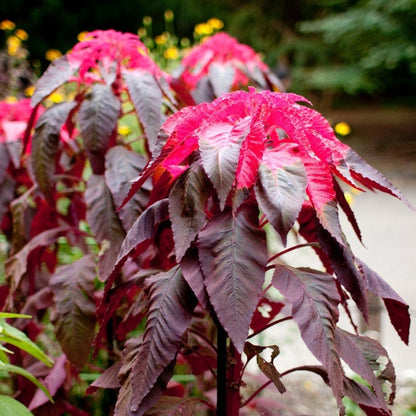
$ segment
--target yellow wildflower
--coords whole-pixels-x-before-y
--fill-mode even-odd
[[[172,10],[166,10],[164,14],[164,16],[165,20],[169,22],[174,20],[174,14]]]
[[[162,34],[155,37],[155,43],[158,45],[162,45],[166,43],[168,38],[168,34],[166,32],[162,33]]]
[[[118,128],[118,133],[123,136],[126,136],[131,133],[131,128],[129,126],[125,125],[120,125]]]
[[[13,30],[15,27],[15,23],[7,19],[0,22],[0,30]]]
[[[85,39],[86,41],[86,37],[88,33],[87,31],[84,31],[80,32],[77,36],[77,40],[80,42],[84,41]]]
[[[152,18],[149,16],[145,16],[143,19],[143,24],[146,26],[148,26],[152,24]]]
[[[30,86],[26,88],[25,87],[24,93],[27,97],[31,97],[33,95],[35,88],[34,86]]]
[[[207,23],[200,23],[196,25],[194,30],[196,35],[201,36],[211,35],[213,32],[213,27]]]
[[[51,62],[57,59],[62,56],[62,54],[59,50],[55,49],[50,49],[45,52],[45,57],[48,61],[52,61]]]
[[[8,96],[5,98],[5,102],[9,104],[17,103],[18,101],[19,100],[15,97],[13,96]]]
[[[49,100],[53,102],[54,103],[59,103],[63,101],[64,99],[64,98],[62,94],[58,92],[54,92],[49,96]]]
[[[208,20],[207,23],[209,25],[215,30],[220,30],[223,28],[224,24],[220,19],[216,18],[212,18]]]
[[[19,29],[15,31],[14,35],[22,41],[26,41],[28,38],[29,37],[27,32],[26,31],[22,29]]]
[[[7,50],[9,55],[12,56],[16,56],[18,50],[21,46],[21,41],[18,37],[14,36],[9,36],[7,39]]]
[[[147,30],[143,27],[140,27],[137,32],[137,33],[140,38],[144,38],[147,34]]]
[[[345,122],[340,122],[335,125],[335,132],[340,135],[342,136],[346,136],[350,134],[351,133],[351,129],[349,125]]]
[[[173,60],[178,58],[179,56],[179,52],[177,48],[173,46],[171,47],[170,47],[164,51],[164,56],[166,59],[170,59]]]

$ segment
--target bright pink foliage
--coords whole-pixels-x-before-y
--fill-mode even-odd
[[[21,140],[25,131],[32,109],[30,105],[30,99],[23,99],[15,102],[0,101],[0,142],[9,142]]]

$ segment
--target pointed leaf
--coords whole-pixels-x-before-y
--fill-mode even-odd
[[[145,158],[141,155],[135,152],[129,150],[122,146],[113,146],[106,154],[105,177],[106,183],[112,194],[116,206],[120,206],[129,190],[131,185],[131,179],[138,176],[146,164]],[[144,210],[147,204],[149,190],[144,186],[139,191],[134,194],[132,198],[123,208],[119,210],[119,215],[125,230],[129,230],[132,226],[134,222]]]
[[[335,336],[338,350],[341,358],[347,363],[350,368],[369,383],[379,404],[380,408],[387,409],[382,388],[382,384],[387,381],[391,384],[390,403],[394,399],[395,391],[395,373],[393,365],[389,358],[385,349],[376,341],[367,337],[351,334],[341,329],[337,328]]]
[[[85,364],[88,359],[93,338],[96,320],[94,296],[94,282],[96,275],[96,264],[90,256],[86,256],[68,265],[62,266],[57,269],[51,280],[51,284],[54,290],[56,303],[55,310],[52,319],[54,323],[57,338],[69,360],[79,369]]]
[[[289,153],[290,149],[281,148],[273,151],[266,151],[259,169],[259,179],[255,188],[257,200],[261,209],[265,214],[270,223],[280,235],[285,245],[287,234],[292,227],[297,218],[305,198],[306,176],[302,163],[295,157]]]
[[[38,104],[60,86],[67,82],[79,66],[73,62],[69,63],[67,56],[62,56],[51,63],[40,79],[36,82],[36,88],[31,100],[32,107],[34,107]]]
[[[267,251],[264,231],[258,227],[258,211],[255,205],[245,204],[234,216],[230,208],[219,214],[199,233],[198,244],[200,261],[210,301],[221,324],[228,334],[237,350],[241,353],[247,336],[252,317],[257,305],[264,280],[265,269],[267,262]]]
[[[341,400],[344,395],[342,381],[344,375],[335,340],[335,330],[339,315],[337,307],[339,303],[339,295],[333,277],[327,274],[307,269],[298,269],[277,265],[271,282],[287,299],[292,305],[292,315],[300,330],[301,335],[306,345],[315,356],[324,366],[328,373],[330,384],[339,406],[341,406]]]
[[[147,411],[146,416],[192,416],[196,414],[196,408],[198,404],[198,399],[193,398],[189,399],[178,397],[168,396],[164,396],[150,409]]]
[[[33,416],[33,414],[28,408],[18,401],[13,398],[9,396],[4,395],[0,395],[0,416],[6,416],[10,415],[19,416]]]
[[[382,298],[388,312],[391,323],[396,330],[398,334],[405,344],[409,343],[410,322],[409,307],[405,302],[380,276],[361,261],[357,260],[361,271],[365,277],[368,286],[368,290]]]
[[[124,238],[125,234],[119,218],[115,212],[115,208],[110,190],[106,186],[104,175],[98,175],[92,174],[87,182],[87,187],[85,193],[85,199],[88,205],[87,216],[87,220],[95,237],[101,245],[101,250],[99,264],[99,276],[103,279],[107,276],[108,270],[112,270],[113,267]]]
[[[252,117],[248,116],[235,122],[217,122],[206,125],[199,131],[199,145],[203,166],[206,173],[214,186],[220,200],[221,209],[224,209],[225,204],[234,182],[242,143],[250,132]]]
[[[212,86],[214,93],[216,97],[220,97],[222,94],[230,92],[232,87],[235,75],[235,70],[233,66],[229,64],[225,64],[214,62],[209,66],[208,74],[208,78]]]
[[[91,164],[94,173],[99,174],[104,172],[104,155],[109,145],[109,140],[116,127],[121,105],[119,100],[113,92],[111,85],[101,84],[95,84],[91,91],[81,105],[79,112],[78,118],[86,152]]]
[[[76,102],[64,102],[49,107],[42,115],[36,124],[32,140],[32,165],[36,181],[41,191],[48,200],[51,200],[53,191],[55,168],[59,145],[61,128],[68,118],[72,109],[76,106]]]
[[[132,371],[132,381],[133,395],[131,399],[131,410],[136,413],[139,409],[143,412],[148,409],[150,403],[146,402],[146,407],[142,404],[163,372],[175,358],[181,344],[182,337],[190,322],[193,310],[197,303],[196,299],[191,290],[183,278],[180,268],[177,266],[169,271],[151,277],[146,280],[146,288],[150,302],[147,322],[143,340]]]
[[[138,117],[144,129],[150,151],[152,154],[155,146],[157,134],[163,122],[162,113],[162,93],[156,80],[151,72],[136,70],[134,71],[123,71],[123,77],[126,83],[128,91],[135,108]]]
[[[196,236],[205,224],[206,220],[205,209],[205,205],[210,194],[210,183],[199,163],[194,163],[175,183],[169,195],[169,211],[175,245],[176,260],[180,261]]]

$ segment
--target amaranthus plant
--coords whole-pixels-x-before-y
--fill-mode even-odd
[[[278,414],[261,393],[271,382],[282,395],[285,391],[285,375],[297,370],[313,371],[330,386],[341,415],[345,413],[341,399],[347,395],[370,415],[390,415],[395,389],[394,368],[383,346],[355,331],[351,333],[337,327],[341,307],[349,313],[352,301],[367,319],[369,292],[383,299],[393,325],[404,342],[408,343],[410,319],[407,305],[394,290],[351,252],[337,217],[341,208],[360,239],[360,230],[342,191],[342,183],[357,189],[381,190],[407,202],[398,189],[336,137],[329,123],[301,96],[272,91],[276,86],[258,57],[242,55],[235,59],[235,42],[223,42],[220,64],[204,49],[206,58],[200,80],[217,71],[213,87],[218,99],[206,95],[196,107],[192,89],[158,68],[137,36],[111,31],[92,31],[66,55],[53,62],[38,82],[32,100],[33,110],[26,122],[25,136],[19,135],[21,150],[17,163],[1,163],[2,194],[15,178],[16,167],[22,167],[2,206],[4,232],[10,248],[5,266],[6,282],[0,289],[2,307],[31,314],[38,318],[22,326],[34,340],[48,338],[57,357],[53,369],[43,374],[56,405],[26,387],[18,398],[37,415],[85,415],[94,406],[84,396],[78,405],[71,400],[71,390],[82,378],[98,377],[87,390],[90,394],[103,387],[117,391],[100,396],[104,414],[125,415],[217,414],[232,416],[249,409],[268,415]],[[303,341],[321,363],[279,372],[278,360],[279,346],[256,345],[255,336],[289,318],[298,324]],[[281,261],[286,252],[307,247],[314,249],[322,261],[322,269],[296,268]],[[253,358],[269,381],[255,387],[252,395],[245,394],[249,363]],[[52,105],[47,98],[58,89],[67,95],[64,102]],[[345,374],[342,361],[363,379],[363,385]],[[286,247],[288,233],[296,233],[302,243]],[[262,90],[223,92],[240,88],[243,81]],[[273,299],[270,288],[279,291],[283,299]],[[119,133],[125,124],[132,130],[127,136]],[[267,318],[260,313],[265,306],[270,312]],[[270,360],[262,354],[271,351]]]

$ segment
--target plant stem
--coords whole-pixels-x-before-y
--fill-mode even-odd
[[[227,416],[226,411],[227,406],[226,399],[226,393],[227,387],[226,383],[227,379],[227,335],[221,324],[217,323],[217,416]]]

